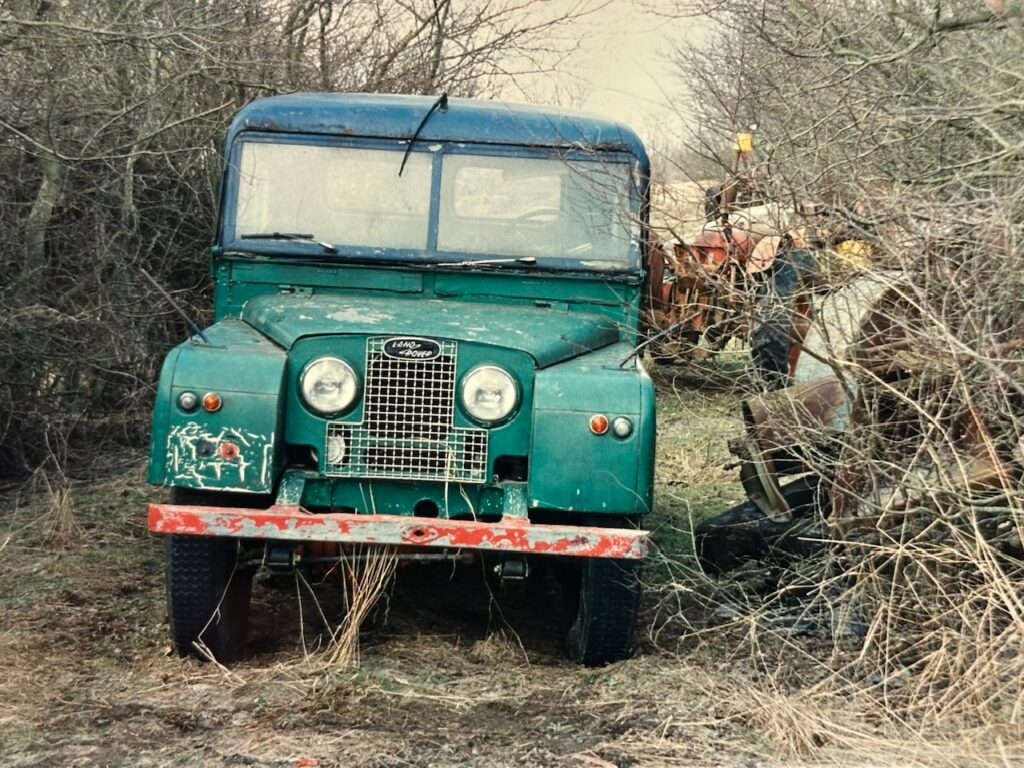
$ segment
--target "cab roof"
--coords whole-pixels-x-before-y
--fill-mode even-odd
[[[448,141],[548,147],[572,147],[588,150],[617,150],[631,153],[639,159],[646,171],[649,162],[641,141],[631,129],[620,123],[580,113],[509,103],[451,97],[446,111],[435,110],[418,134],[417,141]],[[307,133],[409,140],[438,97],[380,94],[296,93],[255,100],[241,109],[231,123],[226,140],[228,148],[243,131]]]

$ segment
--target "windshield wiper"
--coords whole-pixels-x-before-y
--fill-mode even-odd
[[[421,131],[435,110],[439,110],[443,112],[447,111],[448,103],[448,97],[446,93],[442,93],[435,103],[433,104],[418,125],[408,143],[399,169],[398,176],[401,177],[414,143],[418,137]]]
[[[536,257],[521,257],[517,258],[489,259],[472,260],[456,262],[444,262],[436,264],[436,266],[450,267],[451,266],[460,267],[464,266],[469,267],[481,265],[502,264],[514,264],[535,265],[537,261]]]
[[[327,253],[338,253],[337,248],[332,244],[315,239],[313,234],[273,232],[271,233],[257,233],[243,234],[239,236],[241,239],[270,240],[282,240],[306,242],[321,246]]]

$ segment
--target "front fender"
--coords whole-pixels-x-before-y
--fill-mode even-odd
[[[162,368],[154,409],[148,475],[150,484],[252,493],[272,493],[284,464],[283,433],[286,351],[243,322],[229,318],[206,329],[210,344],[187,341],[170,352]],[[201,407],[187,413],[178,406],[178,397],[187,390],[200,398],[213,391],[223,399],[221,409],[210,414]]]
[[[620,362],[633,351],[629,344],[619,344],[537,372],[535,379],[533,426],[528,487],[529,504],[532,508],[617,515],[645,514],[652,506],[655,421],[653,384],[641,365],[632,361],[620,367]],[[617,438],[610,429],[605,435],[594,435],[589,428],[590,416],[603,413],[610,422],[621,416],[633,421],[634,431],[628,438]]]

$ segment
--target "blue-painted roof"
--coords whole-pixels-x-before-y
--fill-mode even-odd
[[[435,111],[419,134],[418,141],[459,141],[484,143],[562,147],[574,146],[587,149],[616,149],[632,153],[647,167],[648,159],[640,139],[629,127],[617,122],[583,114],[547,108],[482,100],[449,98],[447,112]],[[310,133],[408,140],[438,97],[376,94],[297,93],[255,100],[239,111],[232,122],[227,137],[228,147],[239,133],[247,130]]]

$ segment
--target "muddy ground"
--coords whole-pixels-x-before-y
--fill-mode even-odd
[[[295,585],[256,587],[249,659],[228,669],[173,656],[166,634],[161,543],[145,531],[145,502],[163,496],[143,483],[141,460],[125,455],[123,468],[104,482],[73,485],[69,506],[39,483],[6,491],[0,510],[0,651],[5,662],[0,684],[0,765],[477,766],[747,766],[791,764],[796,758],[778,738],[779,723],[764,723],[765,708],[742,705],[744,692],[772,667],[775,681],[780,658],[701,636],[702,582],[687,580],[692,568],[689,535],[692,520],[725,507],[741,497],[724,443],[738,429],[734,396],[699,386],[684,374],[667,370],[658,376],[660,414],[657,510],[649,520],[661,549],[647,576],[651,583],[637,657],[603,669],[582,669],[563,659],[558,639],[559,609],[553,587],[498,587],[487,580],[480,565],[401,568],[387,601],[363,629],[358,666],[332,668],[319,648],[321,621],[308,592],[297,596]],[[809,734],[816,764],[864,764],[828,748],[827,734]],[[329,621],[339,620],[340,592],[328,585],[315,592]],[[48,543],[55,525],[69,541],[64,547]]]

